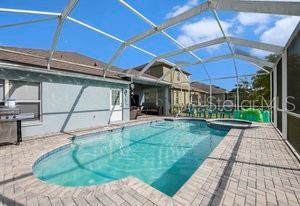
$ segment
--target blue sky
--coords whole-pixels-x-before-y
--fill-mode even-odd
[[[82,21],[124,40],[128,39],[146,30],[152,28],[123,6],[116,0],[92,0],[86,1],[80,0],[70,16]],[[270,43],[278,45],[284,45],[299,20],[297,17],[277,16],[262,14],[241,13],[233,12],[222,12],[218,12],[223,27],[227,35],[236,36],[242,38]],[[107,62],[118,48],[120,43],[100,35],[70,21],[66,21],[64,25],[58,45],[56,50],[76,51],[94,58]],[[56,26],[56,19],[52,21],[2,29],[0,35],[0,45],[49,49]],[[223,36],[209,11],[204,13],[166,30],[170,35],[186,46]],[[156,24],[160,24],[170,18],[203,2],[199,0],[138,0],[127,0],[128,3]],[[0,7],[60,12],[68,2],[67,0],[51,0],[46,1],[28,0],[0,0]],[[135,44],[140,47],[157,55],[170,51],[177,50],[176,46],[160,33],[154,35]],[[152,57],[130,47],[129,46],[114,64],[122,68],[130,68],[150,61]],[[235,74],[232,58],[226,60],[204,64],[211,77],[233,76]],[[44,16],[4,13],[0,13],[0,24],[2,25],[35,19],[46,18]],[[207,58],[229,53],[226,43],[209,48],[193,51],[201,58]],[[208,79],[202,65],[183,68],[192,74],[192,80]],[[240,75],[255,73],[256,69],[253,65],[243,61],[237,60],[238,71]],[[188,54],[183,54],[167,59],[174,62],[191,62],[197,60]],[[268,53],[257,50],[234,46],[235,49],[240,49],[260,58],[264,58]],[[213,81],[214,84],[230,89],[235,85],[235,80]]]

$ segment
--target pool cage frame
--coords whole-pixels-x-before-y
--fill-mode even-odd
[[[52,61],[63,62],[80,66],[103,70],[103,77],[105,78],[107,72],[119,73],[132,78],[140,77],[157,61],[165,62],[173,66],[170,72],[178,69],[182,74],[182,68],[194,65],[201,65],[205,72],[207,78],[200,81],[208,81],[210,86],[210,106],[212,103],[212,81],[226,79],[235,79],[237,87],[236,92],[236,108],[240,109],[239,92],[239,78],[248,76],[263,75],[270,75],[270,83],[275,89],[277,84],[276,73],[276,67],[277,63],[273,63],[248,55],[243,54],[235,51],[232,45],[238,45],[250,48],[258,49],[275,53],[281,56],[282,60],[282,99],[286,99],[287,95],[287,48],[288,44],[284,47],[276,45],[228,36],[225,32],[220,21],[217,11],[222,10],[228,10],[240,12],[265,13],[279,15],[300,16],[300,2],[276,1],[267,1],[262,0],[258,1],[242,0],[209,0],[182,13],[166,20],[158,26],[134,8],[124,0],[117,0],[122,5],[152,27],[152,28],[129,39],[123,40],[102,30],[70,16],[70,14],[80,0],[69,0],[68,4],[61,13],[40,11],[5,8],[0,8],[0,12],[40,15],[47,17],[36,20],[26,21],[18,23],[4,25],[0,25],[0,29],[10,27],[38,23],[57,19],[58,21],[47,60],[47,69],[50,70]],[[61,31],[66,20],[70,21],[120,43],[120,45],[104,68],[79,64],[54,58],[54,53],[60,37]],[[186,47],[180,43],[164,30],[198,15],[206,11],[210,11],[215,19],[222,34],[222,37],[211,40]],[[136,75],[126,74],[116,71],[110,69],[115,61],[127,47],[131,47],[154,58]],[[179,48],[173,51],[158,55],[148,51],[133,44],[153,35],[158,33],[162,34]],[[217,61],[230,58],[234,61],[233,62],[235,75],[230,77],[212,78],[204,63]],[[193,51],[197,49],[204,48],[222,43],[226,43],[230,52],[229,54],[203,59],[196,55]],[[259,74],[239,75],[236,59],[240,59],[248,62],[252,64],[258,69],[265,71]],[[174,63],[165,59],[184,53],[191,55],[197,61],[193,62]],[[300,118],[299,114],[287,111],[286,101],[282,101],[283,120],[282,136],[286,138],[287,124],[286,117],[287,113]],[[274,113],[274,124],[277,125],[276,110],[276,97],[273,103],[271,94],[270,99]],[[1,50],[35,57],[45,59],[45,57],[0,48]],[[157,83],[164,82],[163,78],[166,74],[156,81]],[[270,93],[277,97],[276,89]],[[190,80],[186,82],[180,84],[188,83],[190,88]],[[299,30],[299,23],[296,29]],[[268,70],[263,67],[271,68]]]

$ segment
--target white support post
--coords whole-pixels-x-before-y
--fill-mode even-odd
[[[271,116],[270,117],[272,123],[273,121],[273,106],[272,102],[273,96],[273,87],[272,89],[273,85],[273,82],[272,77],[273,71],[269,73],[269,77],[270,83],[269,81],[270,85],[270,102],[269,104]]]
[[[239,79],[237,76],[237,81],[236,96],[236,101],[237,105],[236,103],[237,110],[240,110],[240,98],[239,94],[240,96],[239,89]]]
[[[210,80],[210,88],[209,92],[210,96],[209,99],[210,97],[209,101],[210,109],[212,106],[212,83]]]
[[[169,115],[170,107],[170,93],[169,93],[170,91],[168,87],[165,87],[164,90],[164,105],[165,115],[167,116]]]
[[[282,56],[282,135],[283,139],[287,139],[287,50],[285,50]]]
[[[64,10],[59,17],[57,26],[54,37],[52,43],[51,48],[49,52],[49,55],[47,65],[48,70],[50,69],[50,65],[54,52],[55,49],[57,45],[58,41],[63,25],[64,22],[67,17],[71,12],[74,8],[78,2],[80,0],[70,0],[68,4],[65,8]]]
[[[274,123],[275,127],[278,127],[277,116],[278,105],[277,100],[277,67],[274,66],[273,73],[273,100],[274,100],[273,103],[274,120]]]
[[[193,105],[192,104],[192,100],[191,91],[191,86],[190,77],[188,77],[188,81],[189,83],[188,82],[189,89],[188,93],[189,91],[189,106]]]

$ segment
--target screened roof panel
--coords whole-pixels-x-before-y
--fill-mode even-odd
[[[0,7],[7,8],[21,9],[32,10],[36,10],[54,12],[61,12],[65,7],[69,1],[70,0],[51,0],[51,3],[45,3],[45,1],[27,0],[3,0],[1,1],[0,2]]]
[[[197,59],[188,53],[183,53],[181,54],[167,58],[166,59],[174,63],[179,63],[177,64],[184,63],[191,63],[197,61]]]
[[[213,79],[212,84],[218,86],[222,88],[224,88],[228,91],[231,91],[231,89],[236,87],[236,83],[235,79],[223,79],[221,80],[214,80]],[[207,80],[206,83],[209,83]],[[235,95],[235,93],[232,94]]]
[[[165,36],[161,33],[158,33],[153,35],[148,38],[142,40],[134,44],[153,53],[157,55],[172,51],[177,50],[179,47]]]
[[[233,63],[232,59],[226,59],[222,60],[214,62],[209,62],[205,64],[209,73],[211,76],[211,78],[218,78],[226,76],[235,76],[234,64]],[[225,67],[221,65],[226,65]]]
[[[208,79],[208,77],[204,69],[205,67],[208,71],[209,74],[209,67],[208,69],[205,63],[203,67],[203,65],[195,65],[187,67],[184,67],[185,70],[192,74],[191,76],[191,80],[193,81],[200,80]]]
[[[142,3],[129,0],[127,7],[122,4],[123,1],[106,0],[102,1],[93,0],[88,2],[79,0],[72,12],[66,14],[70,16],[63,24],[58,25],[63,27],[61,34],[55,25],[47,25],[47,29],[40,28],[45,35],[35,32],[42,38],[50,36],[49,29],[53,29],[46,48],[54,45],[53,49],[65,49],[80,50],[86,55],[109,62],[116,63],[125,67],[129,67],[151,61],[158,54],[176,50],[176,46],[159,32],[163,29],[177,41],[185,46],[189,46],[211,40],[221,39],[220,45],[196,50],[193,54],[196,60],[216,57],[228,54],[234,56],[234,48],[240,56],[256,53],[253,49],[244,49],[239,45],[233,45],[228,48],[227,41],[233,40],[224,37],[230,36],[278,45],[284,45],[299,21],[299,17],[285,16],[277,16],[266,14],[246,13],[251,11],[298,15],[299,5],[290,2],[284,3],[279,7],[272,2],[256,2],[254,6],[247,7],[237,1],[236,4],[229,6],[233,2],[224,0],[223,4],[209,4],[205,1],[189,0],[185,2],[167,0],[159,4],[160,10],[157,4],[152,2]],[[75,1],[52,1],[45,10],[44,5],[31,0],[27,0],[19,4],[14,0],[9,2],[1,2],[0,6],[27,9],[59,12],[64,10],[67,4]],[[232,58],[226,55],[226,59],[208,63],[205,67],[213,78],[228,74],[219,71],[229,71],[228,67],[232,68],[230,73],[244,73],[237,68],[235,72]],[[68,22],[77,20],[81,20],[81,24],[88,23],[84,26],[100,33],[106,32],[105,36],[113,35],[114,40],[109,43],[104,37],[100,37],[96,34],[93,36],[77,29]],[[22,39],[20,43],[28,42],[29,46],[24,47],[34,46],[38,48],[46,47],[42,39],[30,39],[33,35],[29,35],[29,40]],[[195,8],[204,1],[206,5],[199,10],[205,7],[209,9],[197,14],[192,14]],[[178,55],[179,61],[190,61],[189,54]],[[103,47],[101,55],[97,53],[98,37]],[[131,39],[129,43],[117,52],[121,42]],[[221,9],[229,10],[233,7],[237,10],[248,12],[225,12]],[[58,46],[52,43],[55,31],[58,42]],[[17,44],[18,42],[4,39],[8,44]],[[79,49],[87,44],[92,45],[89,49]],[[150,20],[159,26],[157,32]],[[129,9],[137,9],[140,14],[134,13]],[[80,40],[76,37],[72,38],[72,34],[78,35],[80,33]],[[139,15],[143,15],[147,19],[143,21]],[[16,28],[15,33],[20,33],[21,29]],[[18,18],[11,18],[13,23]],[[71,45],[68,41],[75,41]],[[171,57],[174,62],[177,58]],[[185,12],[182,16],[179,12]],[[89,39],[95,39],[94,43]],[[250,5],[255,3],[246,2]],[[117,38],[118,43],[114,42]],[[67,34],[68,30],[71,34]]]
[[[101,0],[101,4],[99,4],[99,0],[90,0],[88,1],[79,1],[77,5],[73,10],[70,15],[72,17],[79,20],[89,24],[106,32],[114,35],[124,40],[131,38],[137,34],[145,31],[152,28],[140,19],[136,17],[136,15],[131,12],[115,0]]]
[[[203,48],[195,50],[194,53],[198,55],[203,57],[205,59],[211,58],[217,56],[226,54],[230,54],[230,51],[227,44],[225,43],[221,43],[223,44],[219,44],[208,47]]]
[[[238,68],[238,72],[240,76],[245,75],[252,74],[254,74],[260,69],[258,68],[252,64],[251,64],[248,62],[242,60],[236,59],[237,66]]]
[[[116,60],[114,64],[119,67],[124,69],[128,69],[139,66],[143,64],[145,64],[151,61],[152,59],[152,57],[135,49],[136,48],[128,47],[122,52],[122,53],[118,59]]]
[[[117,50],[120,45],[120,43],[100,34],[97,33],[83,27],[70,21],[66,21],[63,28],[61,32],[60,38],[57,45],[56,50],[69,51],[75,51],[88,56],[104,62],[108,62],[113,54]]]
[[[35,48],[48,49],[50,48],[54,33],[57,25],[57,19],[52,19],[52,20],[31,24],[14,26],[12,27],[1,28],[0,37],[0,41],[2,46],[11,46],[22,47]],[[19,23],[27,21],[34,21],[44,19],[49,19],[49,17],[39,16],[27,15],[15,14],[8,14],[0,13],[0,25],[8,25],[16,23]],[[33,35],[36,38],[32,39]]]

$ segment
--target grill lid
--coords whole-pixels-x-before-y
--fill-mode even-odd
[[[18,108],[12,108],[4,107],[0,107],[0,116],[15,115],[16,115],[20,114],[20,109]]]

